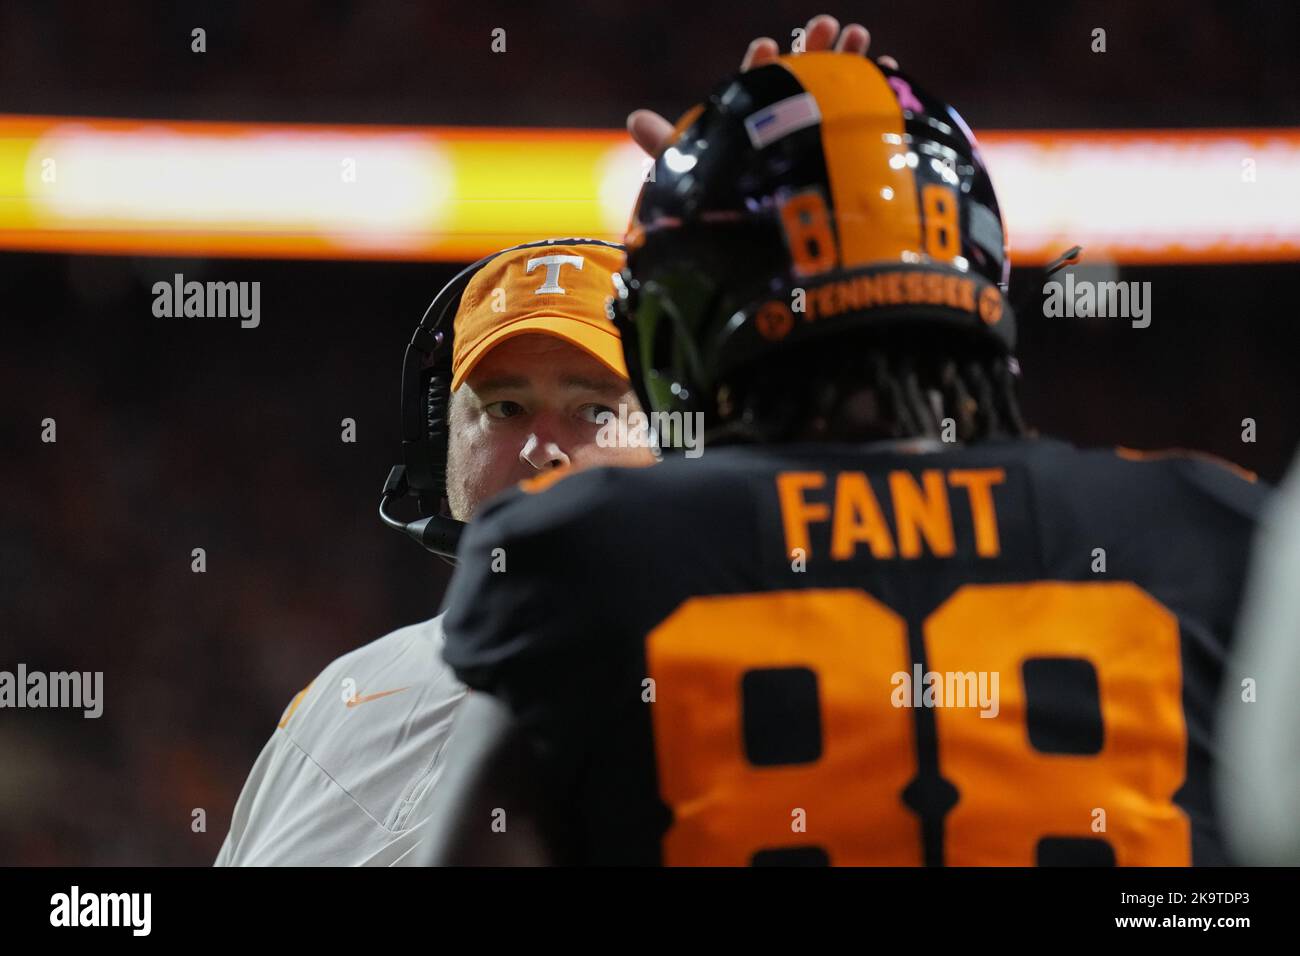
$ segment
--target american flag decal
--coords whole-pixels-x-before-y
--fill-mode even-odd
[[[780,101],[745,118],[744,124],[752,145],[757,149],[761,149],[780,138],[820,122],[821,115],[814,97],[805,92]]]

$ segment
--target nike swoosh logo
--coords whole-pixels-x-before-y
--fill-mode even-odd
[[[350,708],[360,704],[384,697],[402,692],[410,688],[404,687],[402,688],[394,689],[363,696],[355,696],[346,702],[346,706]]]

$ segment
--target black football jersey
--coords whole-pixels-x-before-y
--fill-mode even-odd
[[[471,688],[499,696],[525,730],[539,766],[536,783],[564,806],[563,858],[581,862],[686,865],[1217,865],[1229,861],[1211,795],[1219,686],[1264,488],[1229,466],[1197,456],[1082,450],[1053,440],[1017,440],[922,453],[833,445],[723,448],[645,468],[608,468],[532,481],[483,507],[466,534],[447,601],[445,658]]]

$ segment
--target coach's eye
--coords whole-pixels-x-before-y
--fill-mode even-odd
[[[579,417],[588,422],[594,424],[603,424],[607,419],[601,417],[607,415],[612,417],[616,414],[610,407],[596,403],[589,403],[581,406],[578,411]]]
[[[521,414],[525,411],[522,405],[517,402],[506,400],[488,403],[484,409],[491,418],[501,420],[511,418]]]

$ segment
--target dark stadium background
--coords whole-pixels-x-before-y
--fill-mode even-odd
[[[105,671],[105,712],[97,721],[64,711],[0,711],[0,864],[206,864],[215,857],[244,777],[287,701],[336,655],[435,613],[447,576],[445,567],[378,523],[377,492],[397,453],[398,372],[404,344],[424,307],[455,265],[162,259],[1,253],[0,270],[0,667]],[[645,105],[674,116],[734,66],[753,35],[788,38],[821,4],[597,4],[507,6],[338,2],[101,5],[5,0],[0,5],[0,112],[238,120],[619,127],[627,110]],[[874,54],[891,53],[980,128],[1300,125],[1299,6],[1249,1],[1235,4],[851,4],[828,10],[873,30]],[[1125,321],[1022,318],[1023,402],[1035,426],[1084,446],[1187,447],[1218,453],[1276,482],[1300,441],[1296,291],[1300,264],[1122,269],[1120,278],[1153,282],[1153,324],[1137,331]],[[262,281],[261,328],[241,331],[235,319],[154,319],[150,286],[177,271],[192,279]],[[1096,25],[1108,29],[1109,53],[1093,57],[1080,39]],[[486,38],[496,25],[509,29],[510,54],[489,57]],[[190,57],[187,36],[193,25],[207,27],[209,53]],[[1039,273],[1014,273],[1013,299],[1033,292]],[[40,421],[57,419],[58,443],[40,442]],[[193,547],[207,549],[207,573],[190,573]],[[357,443],[340,442],[342,418],[357,420]],[[1258,422],[1257,443],[1240,441],[1244,417]],[[207,810],[207,832],[191,832],[192,809]]]

